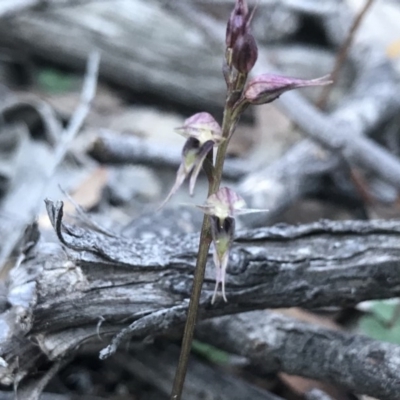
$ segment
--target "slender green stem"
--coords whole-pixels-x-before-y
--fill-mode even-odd
[[[210,220],[209,216],[205,215],[203,221],[200,237],[200,241],[194,277],[187,318],[183,335],[181,350],[170,399],[173,400],[180,400],[181,398],[190,354],[197,318],[199,302],[204,278],[209,249],[211,243]],[[225,106],[224,115],[222,126],[222,131],[223,137],[227,139],[221,143],[218,149],[214,171],[214,176],[210,180],[208,196],[214,193],[219,189],[222,176],[222,172],[227,148],[229,143],[229,138],[231,131],[231,126],[233,125],[231,109],[227,101]]]

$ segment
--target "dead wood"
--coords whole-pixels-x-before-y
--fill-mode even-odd
[[[28,251],[25,261],[11,272],[7,288],[7,309],[1,316],[2,331],[0,356],[4,362],[0,368],[2,384],[9,384],[14,381],[16,374],[21,378],[46,359],[57,360],[71,354],[78,346],[90,340],[97,342],[99,333],[103,339],[116,334],[109,347],[101,353],[103,357],[113,353],[124,338],[129,337],[139,339],[160,334],[182,325],[185,319],[197,248],[197,235],[176,236],[172,233],[164,239],[132,239],[124,237],[113,237],[75,226],[63,225],[62,220],[62,204],[48,202],[49,215],[64,249],[55,244],[43,243]],[[345,222],[322,222],[300,226],[278,226],[256,230],[239,232],[230,259],[227,280],[227,305],[219,299],[214,306],[209,305],[214,286],[214,273],[210,257],[200,305],[202,319],[215,316],[265,308],[301,306],[307,308],[350,306],[364,300],[400,297],[400,249],[399,245],[400,225],[398,221],[375,221],[369,222],[349,221]]]
[[[326,329],[266,311],[257,311],[234,316],[218,318],[203,322],[197,333],[199,337],[225,350],[248,357],[255,364],[267,371],[279,370],[295,375],[309,377],[341,386],[359,394],[366,394],[384,400],[396,400],[400,391],[400,346],[388,343],[379,342],[360,335],[355,335]]]
[[[200,400],[204,399],[235,400],[251,399],[254,400],[282,400],[281,398],[250,384],[236,376],[229,375],[220,368],[211,366],[204,363],[195,358],[190,359],[188,373],[183,394],[183,398],[187,399]],[[179,355],[179,348],[170,345],[165,348],[150,346],[140,349],[134,351],[129,355],[118,353],[116,357],[116,362],[135,376],[157,388],[166,395],[170,394],[176,366]]]
[[[51,180],[60,164],[65,157],[72,141],[80,129],[88,112],[96,91],[99,64],[100,60],[99,53],[93,51],[88,58],[87,67],[87,72],[82,90],[80,102],[67,127],[63,131],[60,121],[56,118],[53,110],[44,102],[22,104],[22,107],[30,108],[30,112],[39,114],[44,127],[40,134],[48,136],[47,141],[55,146],[50,150],[46,143],[38,143],[28,140],[29,133],[26,128],[18,131],[20,138],[17,137],[16,150],[12,151],[8,148],[9,152],[20,162],[11,163],[11,168],[16,168],[18,175],[12,187],[2,201],[0,211],[5,213],[3,229],[1,233],[0,256],[0,266],[3,266],[20,239],[26,226],[32,223],[39,212],[43,198]],[[6,120],[7,115],[12,115],[12,105],[2,110]],[[7,131],[8,126],[17,123],[11,119],[3,129]],[[20,125],[24,124],[19,120]]]
[[[169,146],[165,144],[158,144],[149,142],[148,140],[130,135],[124,135],[113,132],[102,130],[89,150],[89,154],[98,161],[105,164],[113,165],[142,164],[159,168],[166,167],[177,170],[182,160],[181,150],[175,146]],[[224,168],[224,177],[229,179],[236,180],[250,172],[249,163],[239,159],[227,159]]]

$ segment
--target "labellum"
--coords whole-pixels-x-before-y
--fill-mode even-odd
[[[209,197],[204,205],[198,207],[211,217],[211,230],[213,246],[213,258],[216,270],[216,283],[211,303],[214,303],[218,292],[219,283],[221,286],[221,290],[224,301],[227,301],[225,290],[225,277],[229,259],[229,253],[234,237],[235,226],[236,222],[234,217],[237,215],[256,212],[263,212],[268,210],[251,209],[247,209],[244,199],[232,190],[225,186]]]

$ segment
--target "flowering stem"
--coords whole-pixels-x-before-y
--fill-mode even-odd
[[[211,230],[210,217],[205,213],[201,230],[198,254],[195,270],[192,289],[186,322],[182,341],[181,350],[170,399],[173,400],[180,400],[181,398],[192,344],[195,326],[196,326],[199,303],[205,272],[209,249],[211,242]],[[212,177],[208,176],[209,182],[209,187],[208,196],[215,193],[219,188],[221,181],[225,157],[231,134],[231,129],[235,124],[232,118],[232,109],[227,99],[225,107],[222,128],[222,134],[225,139],[218,148],[215,164]]]

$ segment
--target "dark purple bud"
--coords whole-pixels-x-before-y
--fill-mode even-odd
[[[324,86],[332,83],[328,75],[323,77],[311,80],[305,80],[294,78],[271,74],[264,74],[254,78],[248,82],[244,92],[244,96],[249,103],[257,105],[260,104],[265,104],[273,101],[279,97],[283,93],[287,91],[303,87],[318,86]]]
[[[258,50],[256,42],[253,35],[251,33],[247,33],[238,37],[232,51],[232,63],[235,68],[240,72],[244,74],[249,73],[255,64],[257,60],[258,54]]]
[[[236,41],[238,37],[242,35],[246,32],[248,19],[248,8],[246,0],[236,0],[235,6],[231,13],[230,17],[227,24],[226,37],[226,48],[233,48]]]

